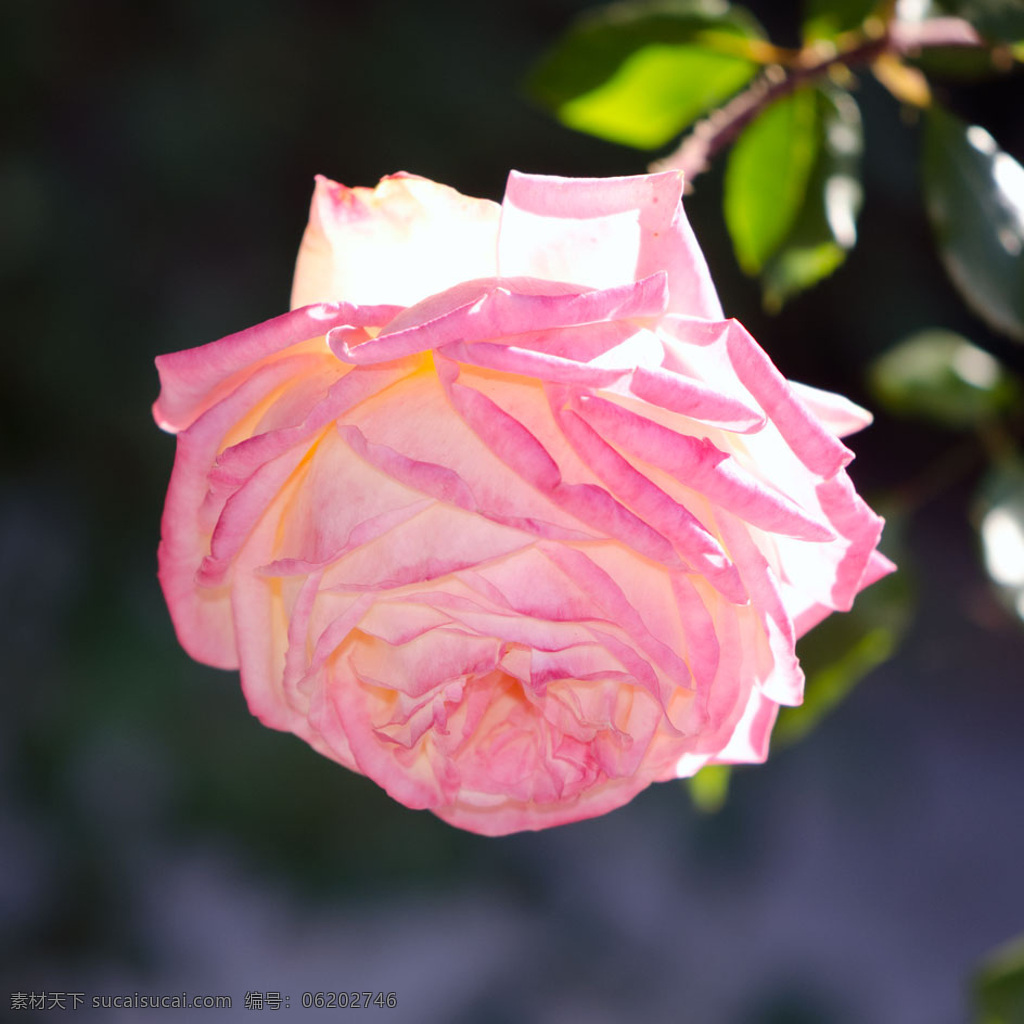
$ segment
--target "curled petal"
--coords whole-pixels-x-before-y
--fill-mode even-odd
[[[440,296],[424,304],[421,317],[414,308],[375,339],[351,345],[352,332],[346,329],[332,332],[327,339],[338,358],[358,366],[398,359],[449,344],[481,341],[582,324],[655,316],[665,309],[665,274],[656,274],[628,286],[583,293],[561,289],[557,292],[516,289],[517,282],[475,282],[472,286],[453,289],[453,303],[441,302],[442,313],[438,314]],[[533,282],[524,282],[532,290]]]
[[[161,394],[154,406],[154,416],[161,428],[175,433],[186,428],[206,410],[224,397],[263,360],[281,354],[298,345],[314,343],[336,326],[379,326],[389,321],[396,311],[396,307],[354,307],[346,303],[326,303],[302,308],[204,346],[157,357],[156,364],[161,380]]]
[[[727,350],[738,378],[757,400],[787,443],[808,469],[824,477],[833,477],[854,457],[794,393],[791,386],[745,329],[735,321],[730,321],[727,336]]]
[[[607,400],[597,397],[581,396],[577,407],[582,418],[593,426],[599,433],[635,459],[663,470],[689,489],[702,495],[755,526],[770,532],[794,536],[807,541],[827,541],[836,536],[829,527],[781,493],[746,474],[738,464],[708,440],[678,433]]]
[[[790,386],[794,393],[815,416],[837,437],[843,437],[858,432],[871,424],[874,418],[870,412],[841,395],[790,380]]]

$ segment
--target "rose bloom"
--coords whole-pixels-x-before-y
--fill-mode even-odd
[[[875,550],[883,523],[856,494],[844,468],[853,456],[837,438],[868,423],[867,413],[841,397],[788,382],[739,322],[726,319],[683,210],[678,172],[588,181],[511,173],[501,206],[409,174],[390,175],[373,190],[318,180],[295,274],[291,312],[208,345],[160,357],[156,421],[179,438],[162,524],[159,575],[180,641],[194,659],[238,669],[251,711],[266,725],[295,733],[323,754],[373,779],[398,801],[475,832],[493,835],[562,824],[617,809],[652,782],[691,775],[708,763],[763,761],[779,705],[800,703],[804,679],[794,649],[796,638],[893,566]]]

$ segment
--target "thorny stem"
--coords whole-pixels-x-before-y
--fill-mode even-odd
[[[871,63],[886,54],[903,57],[926,48],[941,46],[976,47],[985,44],[966,20],[953,17],[940,17],[917,22],[892,21],[887,24],[878,19],[869,19],[862,31],[850,34],[852,41],[850,45],[823,53],[818,44],[812,44],[799,52],[791,64],[785,67],[779,64],[768,65],[749,87],[696,125],[676,151],[651,166],[652,170],[682,169],[688,189],[695,177],[707,169],[713,157],[736,138],[761,111],[774,101],[842,66],[847,68]]]

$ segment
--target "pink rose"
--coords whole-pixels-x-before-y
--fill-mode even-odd
[[[686,776],[708,763],[764,760],[778,705],[800,703],[804,679],[793,649],[796,637],[892,567],[875,549],[882,523],[856,494],[844,468],[853,456],[836,438],[870,419],[844,398],[788,383],[741,325],[725,319],[680,203],[681,177],[670,173],[604,180],[561,179],[512,173],[501,207],[406,173],[387,177],[372,191],[319,179],[297,265],[292,312],[208,345],[161,357],[157,422],[180,437],[161,530],[160,578],[181,643],[200,662],[240,670],[250,709],[268,726],[296,733],[323,754],[374,779],[399,801],[476,832],[495,835],[575,821],[620,807],[651,782]]]

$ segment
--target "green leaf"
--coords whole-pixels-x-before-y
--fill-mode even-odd
[[[739,264],[747,274],[757,274],[789,234],[804,203],[806,191],[819,146],[819,120],[816,89],[804,88],[778,100],[766,108],[744,131],[730,153],[726,169],[724,188],[724,215]]]
[[[845,91],[831,88],[815,90],[818,109],[818,139],[817,156],[805,194],[803,205],[785,242],[763,269],[764,305],[775,312],[792,296],[810,287],[830,274],[845,261],[847,251],[856,243],[856,222],[863,194],[860,169],[863,135],[859,110],[853,97]]]
[[[993,50],[983,46],[937,46],[924,48],[906,58],[907,62],[921,71],[930,78],[945,79],[955,82],[977,82],[1006,73],[1005,56],[998,61]],[[1022,58],[1019,54],[1013,54],[1018,61]]]
[[[1024,934],[997,949],[987,957],[975,976],[973,984],[976,1024],[1024,1024]]]
[[[708,765],[699,770],[695,775],[685,780],[693,803],[703,813],[715,813],[723,807],[727,797],[732,765]]]
[[[904,568],[874,584],[857,596],[852,610],[846,613],[834,613],[798,641],[797,652],[806,677],[804,701],[800,707],[782,707],[773,732],[773,746],[785,745],[801,739],[819,723],[821,719],[843,700],[858,682],[873,669],[890,658],[897,648],[909,622],[913,600],[909,575]],[[887,536],[894,532],[890,521]]]
[[[1024,40],[1024,4],[1019,0],[940,0],[939,5],[949,13],[963,18],[971,23],[981,35],[991,40],[1013,42]]]
[[[927,208],[946,269],[969,306],[993,328],[1024,342],[1024,167],[998,147],[990,135],[980,126],[970,126],[934,104],[927,113],[924,155],[924,189]]]
[[[804,7],[803,38],[807,41],[813,41],[821,39],[833,39],[840,34],[858,28],[878,5],[877,0],[805,0]]]
[[[979,511],[978,526],[985,566],[1001,600],[1020,620],[1024,621],[1024,461],[1018,456],[993,469],[982,483],[976,501]]]
[[[994,357],[954,332],[936,329],[919,332],[904,340],[874,360],[869,369],[869,385],[879,404],[896,415],[918,418],[956,429],[970,429],[991,420],[1013,407],[1020,397],[1019,384]]]
[[[530,95],[571,128],[642,149],[654,149],[668,142],[703,114],[724,102],[749,81],[759,67],[745,52],[744,40],[763,40],[763,32],[747,12],[719,0],[664,0],[660,2],[622,3],[596,9],[581,17],[533,71],[525,84]]]

